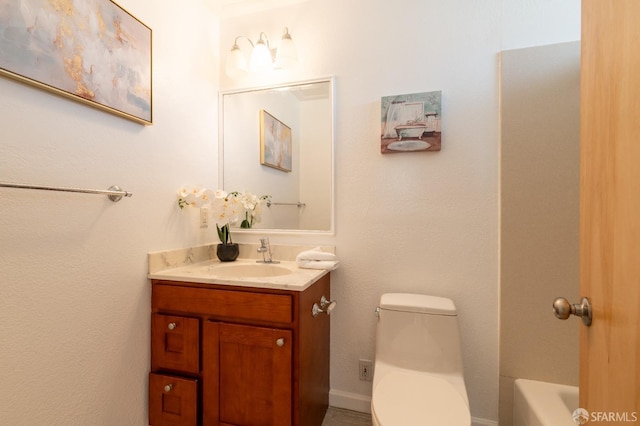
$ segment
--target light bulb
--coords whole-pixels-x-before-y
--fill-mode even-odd
[[[250,62],[250,71],[255,72],[266,71],[272,69],[273,64],[270,50],[269,49],[263,40],[262,35],[256,43],[252,51]]]
[[[277,50],[275,67],[284,69],[288,68],[292,68],[296,65],[298,60],[297,51],[294,43],[292,40],[287,28],[285,28],[285,32],[283,36],[279,47]]]
[[[236,77],[240,74],[248,70],[246,59],[244,55],[237,44],[234,44],[232,48],[227,57],[226,66],[226,72],[228,76],[232,77]]]

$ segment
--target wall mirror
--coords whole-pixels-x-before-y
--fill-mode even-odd
[[[320,79],[249,89],[221,92],[220,98],[219,177],[220,186],[226,191],[247,191],[259,196],[271,195],[270,206],[263,205],[259,222],[254,224],[252,229],[235,231],[240,232],[261,232],[268,231],[334,233],[334,181],[333,78]]]

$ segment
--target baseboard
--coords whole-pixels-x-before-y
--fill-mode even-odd
[[[371,397],[364,395],[347,392],[331,389],[329,395],[329,405],[335,407],[365,413],[371,413]]]
[[[335,407],[359,412],[366,413],[371,413],[371,398],[370,396],[347,392],[331,389],[329,395],[329,405]],[[472,417],[472,426],[497,426],[499,422],[480,418]]]

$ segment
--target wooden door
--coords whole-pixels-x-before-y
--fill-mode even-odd
[[[640,91],[640,0],[582,0],[581,128],[581,164],[580,287],[581,295],[589,297],[593,306],[593,323],[591,327],[580,327],[580,407],[585,408],[591,415],[589,424],[623,424],[638,424],[640,416]],[[616,419],[597,417],[599,412],[615,413]]]
[[[292,332],[287,330],[221,323],[206,323],[204,330],[203,374],[204,386],[203,400],[205,425],[228,426],[290,426],[292,422],[292,367],[293,351]]]

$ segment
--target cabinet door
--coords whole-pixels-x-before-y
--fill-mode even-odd
[[[251,426],[290,426],[292,422],[292,331],[286,330],[218,323],[218,336],[209,336],[206,331],[215,329],[205,328],[205,339],[217,340],[218,353],[202,360],[205,364],[217,361],[218,365],[218,421],[218,425]],[[204,405],[214,403],[205,396]],[[206,388],[214,384],[204,383]],[[212,391],[209,395],[215,395],[216,391]],[[204,347],[209,347],[207,342]]]
[[[195,374],[199,373],[199,319],[158,314],[152,314],[151,335],[151,367],[153,371],[162,370],[172,370]]]
[[[196,426],[197,422],[197,381],[194,379],[187,379],[154,373],[150,373],[149,378],[149,422],[151,426]]]

